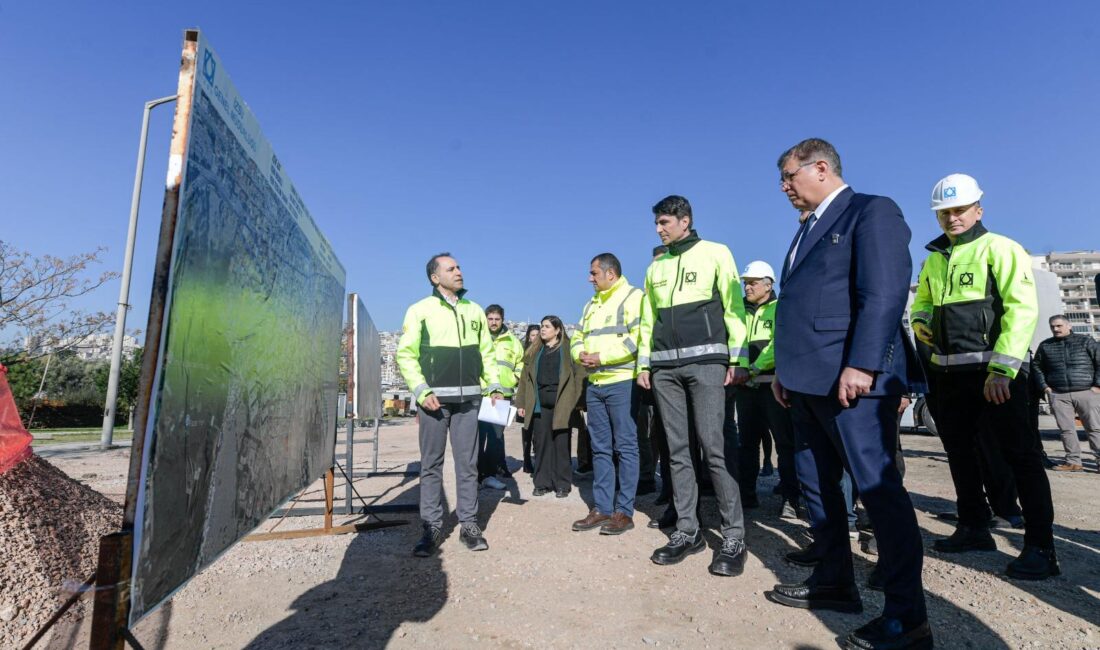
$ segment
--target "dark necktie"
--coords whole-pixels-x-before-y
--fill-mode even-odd
[[[814,212],[803,222],[797,235],[796,243],[789,260],[788,261],[788,268],[793,267],[794,260],[796,259],[804,238],[817,220],[816,212]]]

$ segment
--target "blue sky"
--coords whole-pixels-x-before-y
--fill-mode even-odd
[[[792,208],[777,188],[776,157],[805,136],[825,137],[841,151],[846,180],[860,191],[889,195],[901,205],[912,228],[915,269],[924,243],[939,234],[927,204],[932,185],[948,172],[970,172],[984,186],[986,225],[1037,252],[1100,248],[1100,224],[1092,198],[1100,148],[1100,2],[753,3],[495,2],[159,3],[0,3],[0,198],[0,238],[36,254],[68,255],[106,244],[106,267],[121,269],[141,109],[146,100],[174,93],[184,28],[201,28],[260,122],[292,180],[348,271],[348,289],[360,292],[381,329],[396,329],[406,306],[428,292],[422,265],[432,253],[450,249],[463,265],[472,300],[504,304],[509,318],[520,320],[555,313],[573,323],[591,290],[585,279],[589,258],[606,250],[621,256],[628,278],[640,284],[655,238],[649,206],[670,193],[691,199],[700,236],[729,244],[740,267],[758,257],[778,266],[797,226]],[[173,109],[161,107],[152,123],[129,325],[144,328]],[[113,311],[117,281],[82,303]]]

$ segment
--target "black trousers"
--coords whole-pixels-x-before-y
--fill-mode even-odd
[[[795,501],[800,492],[794,464],[794,435],[790,412],[779,404],[773,396],[770,385],[765,384],[757,387],[742,386],[737,388],[735,397],[738,427],[740,436],[739,479],[742,495],[755,495],[760,468],[760,447],[762,442],[768,438],[769,430],[774,437],[781,491],[784,500]]]
[[[535,466],[533,480],[535,488],[570,491],[572,472],[570,448],[571,429],[554,430],[552,426],[554,409],[542,407],[541,412],[534,415],[531,424],[532,436],[535,449]]]
[[[533,471],[532,456],[532,434],[531,427],[525,424],[525,425],[521,433],[523,456],[523,467],[528,470]]]
[[[656,408],[651,399],[652,392],[642,392],[642,397],[635,418],[638,434],[639,456],[639,485],[647,484],[652,485],[656,479],[656,462],[657,454],[653,438],[655,434],[654,427],[660,427],[659,418],[656,417]]]
[[[1025,522],[1025,544],[1046,548],[1053,548],[1053,508],[1050,487],[1036,443],[1036,435],[1029,423],[1027,373],[1022,371],[1010,382],[1010,399],[1000,406],[985,400],[982,389],[988,373],[981,371],[953,373],[931,372],[929,401],[948,459],[952,478],[956,491],[959,522],[966,525],[984,525],[992,514],[984,496],[976,437],[987,434],[995,442],[1014,475]]]

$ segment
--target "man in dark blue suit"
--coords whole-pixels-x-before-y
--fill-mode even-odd
[[[923,549],[914,511],[895,462],[898,405],[921,372],[901,325],[913,268],[908,249],[910,233],[898,206],[889,198],[855,193],[842,181],[840,158],[832,145],[821,139],[808,139],[780,156],[781,188],[796,209],[810,212],[794,238],[785,263],[776,317],[776,380],[772,385],[779,402],[791,408],[795,431],[797,472],[818,525],[814,541],[821,546],[821,558],[805,583],[777,585],[766,597],[775,602],[794,607],[860,612],[863,606],[855,582],[841,478],[846,468],[851,474],[878,538],[879,570],[886,602],[881,616],[848,634],[844,642],[847,648],[932,648],[921,577]]]

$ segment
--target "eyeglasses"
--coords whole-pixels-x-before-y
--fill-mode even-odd
[[[805,167],[815,164],[820,161],[815,160],[801,164],[794,172],[781,172],[780,185],[781,188],[791,183],[796,175]]]

